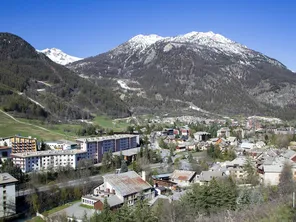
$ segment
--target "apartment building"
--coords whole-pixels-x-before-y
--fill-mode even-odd
[[[30,152],[22,153],[15,153],[11,155],[14,164],[20,167],[23,172],[27,172],[43,170],[52,169],[61,167],[69,166],[76,170],[79,160],[87,158],[87,152],[82,150],[49,150],[47,151]]]
[[[11,152],[14,153],[30,152],[34,152],[37,151],[37,139],[35,138],[29,137],[16,136],[18,135],[15,136],[4,138],[1,139],[0,144],[2,146],[8,146],[12,148]]]
[[[111,151],[112,153],[115,152],[126,150],[138,147],[139,145],[139,136],[137,135],[125,134],[120,134],[118,135],[107,136],[101,137],[97,137],[85,138],[77,139],[76,141],[78,145],[83,150],[87,152],[87,158],[90,159],[94,160],[95,164],[101,162],[104,153]]]
[[[15,190],[15,184],[17,181],[17,179],[16,179],[9,174],[7,173],[1,173],[0,176],[0,218],[6,217],[12,215],[16,213],[16,209],[15,205],[16,201]]]

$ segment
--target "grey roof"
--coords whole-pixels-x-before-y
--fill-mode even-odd
[[[226,175],[224,174],[226,173],[219,171],[202,171],[199,178],[200,181],[210,181],[214,178],[221,178]]]
[[[123,156],[131,156],[135,155],[140,152],[140,147],[136,147],[138,148],[134,148],[126,150],[118,151],[113,153],[113,155],[115,155],[120,156],[121,152]]]
[[[296,152],[292,150],[287,150],[283,155],[283,157],[287,158],[288,159],[289,159],[296,154]]]
[[[140,192],[147,189],[152,188],[152,187],[149,183],[145,181],[134,171],[129,171],[124,173],[118,174],[113,174],[105,175],[103,176],[104,180],[104,182],[109,182],[116,192],[116,193],[120,193],[123,196],[129,195],[131,194]]]
[[[199,131],[197,132],[193,134],[196,135],[194,134],[198,135],[210,135],[210,133],[202,131]]]
[[[18,180],[12,176],[8,173],[1,173],[0,176],[0,184],[16,183]]]
[[[265,173],[281,173],[282,171],[282,166],[280,165],[264,165],[263,168]]]
[[[153,175],[152,177],[156,179],[165,178],[165,177],[169,177],[173,174],[171,173],[166,173],[168,174],[163,174]]]

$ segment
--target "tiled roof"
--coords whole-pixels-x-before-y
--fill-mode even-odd
[[[172,175],[171,178],[171,179],[175,179],[187,181],[190,181],[192,178],[196,173],[195,171],[178,170],[177,170],[175,170]]]

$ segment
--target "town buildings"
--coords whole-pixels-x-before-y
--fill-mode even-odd
[[[1,173],[0,176],[0,218],[12,215],[16,213],[16,201],[15,188],[15,184],[17,181],[17,179],[16,179],[9,174],[7,173]]]
[[[217,137],[224,137],[225,138],[230,137],[230,129],[228,127],[224,127],[220,129],[217,131]]]
[[[12,148],[12,153],[18,153],[29,152],[33,152],[37,151],[37,140],[36,138],[28,137],[16,136],[18,135],[15,136],[4,138],[1,139],[0,144],[2,146],[8,146]]]
[[[97,163],[101,162],[104,153],[109,152],[116,152],[130,149],[135,148],[139,146],[139,136],[137,135],[124,134],[120,134],[118,135],[107,136],[101,137],[85,138],[77,139],[76,141],[81,149],[87,152],[87,159],[91,159],[95,162],[93,163]]]
[[[81,159],[86,159],[87,155],[86,151],[80,150],[49,150],[47,151],[30,152],[22,153],[15,153],[11,155],[14,164],[20,167],[23,172],[27,172],[43,170],[51,169],[61,167],[69,166],[76,170],[78,163]]]
[[[98,210],[103,210],[103,204],[105,197],[111,208],[114,208],[120,207],[123,203],[127,203],[130,206],[134,205],[136,201],[140,198],[151,200],[155,195],[153,188],[148,182],[146,182],[145,174],[143,171],[142,179],[136,172],[132,171],[127,172],[118,174],[108,174],[103,176],[104,182],[103,184],[99,186],[94,189],[93,194],[87,195],[82,197],[82,203],[93,207]]]
[[[48,141],[44,143],[47,145],[52,149],[67,150],[71,149],[75,149],[77,147],[77,143],[75,143],[70,141],[64,140],[61,140],[57,141]]]

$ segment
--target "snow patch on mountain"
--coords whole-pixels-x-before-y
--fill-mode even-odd
[[[54,48],[48,49],[50,48],[47,48],[43,50],[37,50],[37,52],[40,52],[44,54],[48,57],[54,62],[59,64],[64,65],[77,61],[81,60],[84,58],[80,58],[69,55],[65,53],[59,49]]]

